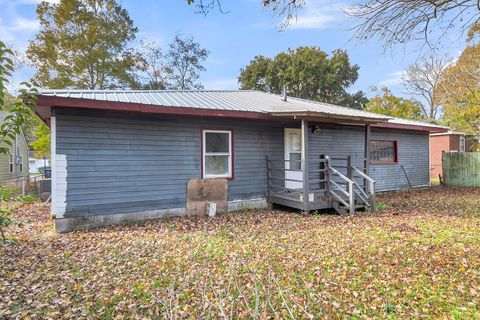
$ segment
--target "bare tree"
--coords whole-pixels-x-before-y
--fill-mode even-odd
[[[457,29],[463,34],[480,21],[480,2],[476,0],[367,0],[356,6],[350,8],[346,11],[350,16],[356,18],[359,23],[354,27],[356,39],[363,40],[377,38],[381,40],[386,48],[414,40],[421,40],[429,44],[432,37],[440,38],[452,29]]]
[[[173,41],[169,45],[169,49],[166,55],[165,68],[168,79],[168,88],[184,90],[187,89],[200,89],[204,86],[199,82],[200,72],[201,72],[206,70],[202,63],[208,58],[209,52],[207,49],[201,48],[199,43],[195,42],[192,37],[184,37],[181,33],[177,33]]]
[[[303,8],[305,5],[305,0],[260,0],[265,8],[270,9],[275,16],[282,16],[286,17],[285,21],[285,25],[294,18],[296,17],[297,10]],[[223,13],[227,13],[222,6],[222,0],[187,0],[188,5],[195,5],[197,12],[206,15],[211,11],[217,9]]]
[[[297,16],[297,11],[305,6],[305,0],[262,0],[264,7],[271,10],[274,15],[286,17],[284,21],[284,25],[282,26],[287,26],[289,22]]]
[[[141,73],[140,77],[142,89],[159,90],[165,89],[166,85],[164,66],[164,56],[162,51],[160,47],[155,42],[151,41],[140,41],[140,47],[137,51],[139,58],[139,69]]]
[[[422,58],[417,62],[408,67],[402,79],[407,93],[422,102],[421,107],[425,117],[429,119],[435,119],[440,115],[441,100],[437,89],[442,82],[444,70],[450,64],[452,60],[448,57],[444,55],[440,56],[433,51],[432,53]]]
[[[222,4],[220,0],[187,0],[187,3],[190,5],[194,4],[197,10],[196,13],[200,13],[206,16],[209,12],[215,9],[217,9],[222,13],[226,13],[223,9]]]

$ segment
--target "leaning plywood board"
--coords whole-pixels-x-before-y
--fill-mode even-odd
[[[224,213],[227,209],[227,193],[228,185],[226,179],[193,179],[188,181],[187,188],[187,215],[207,215],[207,203],[210,202],[216,204],[217,213]]]

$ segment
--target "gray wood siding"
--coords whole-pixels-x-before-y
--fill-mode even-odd
[[[23,132],[17,136],[16,141],[13,145],[8,147],[10,153],[15,154],[15,149],[18,145],[18,151],[22,158],[23,167],[23,171],[20,171],[20,166],[15,160],[14,168],[14,172],[10,174],[9,167],[9,154],[0,154],[0,181],[6,181],[13,180],[17,179],[21,177],[29,177],[28,146],[24,137]]]
[[[265,155],[269,154],[277,159],[283,159],[283,123],[259,121],[181,117],[151,116],[56,109],[56,152],[66,156],[67,168],[66,217],[178,208],[185,208],[187,180],[201,177],[201,129],[232,129],[234,144],[234,179],[229,180],[229,201],[264,197],[267,190]]]
[[[370,174],[377,182],[378,190],[394,190],[408,187],[407,179],[401,167],[403,166],[412,186],[424,186],[429,185],[430,181],[429,172],[429,134],[426,132],[373,128],[371,138],[381,140],[393,140],[397,141],[398,163],[394,164],[372,164],[370,167]]]
[[[371,139],[376,139],[393,140],[397,141],[398,153],[398,163],[394,164],[370,164],[370,174],[377,182],[376,186],[378,191],[394,190],[408,187],[408,183],[400,165],[404,167],[412,186],[423,186],[429,184],[429,136],[427,132],[373,128],[371,129]],[[364,151],[364,127],[344,126],[320,125],[320,130],[316,133],[310,133],[309,137],[310,153],[310,159],[318,159],[321,154],[326,154],[332,157],[345,157],[352,154],[354,166],[363,167]],[[332,160],[333,166],[345,166],[345,161]],[[317,179],[319,175],[312,172],[310,175]],[[346,173],[346,168],[339,168],[340,172]],[[314,183],[310,187],[317,187]]]
[[[65,184],[66,188],[66,205],[64,217],[71,217],[180,208],[184,208],[186,199],[186,184],[189,179],[201,177],[201,129],[233,129],[234,151],[234,179],[228,181],[228,201],[259,198],[264,197],[267,190],[266,167],[265,155],[270,155],[273,160],[284,160],[284,127],[298,127],[298,123],[269,122],[263,121],[213,118],[160,116],[80,110],[56,109],[56,152],[66,163],[62,168],[66,176]],[[403,164],[412,184],[416,186],[429,184],[428,134],[414,131],[378,129],[372,128],[372,138],[397,140],[399,164],[383,165],[371,165],[371,176],[377,180],[377,190],[389,190],[407,187],[407,181],[399,165]],[[333,157],[353,156],[355,165],[362,166],[364,154],[364,127],[322,125],[319,133],[310,133],[310,159],[318,159],[321,154],[327,154]],[[344,165],[334,160],[335,165]]]

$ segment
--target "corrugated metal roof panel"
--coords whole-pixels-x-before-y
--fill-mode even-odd
[[[392,117],[388,122],[391,123],[403,125],[421,126],[428,127],[437,128],[448,129],[448,127],[431,123],[422,121],[405,119],[401,118]]]
[[[285,102],[280,95],[272,94],[259,91],[248,91],[238,90],[232,91],[218,90],[163,90],[159,91],[143,90],[44,90],[39,93],[45,96],[67,97],[117,102],[136,103],[160,106],[219,110],[244,111],[271,114],[287,114],[307,112],[312,113],[319,113],[339,117],[365,119],[391,122],[391,123],[432,127],[443,127],[428,123],[390,117],[347,107],[290,97]]]

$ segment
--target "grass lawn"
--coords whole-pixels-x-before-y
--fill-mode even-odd
[[[196,318],[353,318],[410,319],[415,318],[480,319],[480,189],[449,189],[437,188],[391,193],[379,196],[381,210],[378,214],[360,213],[353,216],[321,215],[304,216],[278,211],[255,211],[229,214],[214,218],[178,218],[130,226],[114,227],[60,235],[54,233],[48,214],[49,208],[39,204],[25,205],[17,209],[14,216],[22,224],[7,230],[19,240],[16,245],[0,246],[0,318],[101,318],[105,319]]]

